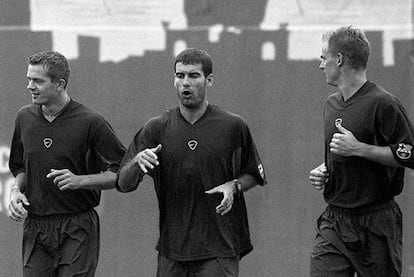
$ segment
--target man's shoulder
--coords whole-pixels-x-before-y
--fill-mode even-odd
[[[38,106],[32,103],[30,104],[28,104],[23,106],[18,110],[18,114],[30,112],[32,112],[36,111],[36,110]]]
[[[97,111],[95,111],[85,105],[82,104],[73,100],[72,99],[69,107],[68,112],[68,113],[78,117],[81,117],[83,121],[105,121],[105,119],[103,115],[102,115]]]
[[[17,115],[17,120],[25,120],[22,118],[31,118],[37,114],[39,106],[32,103],[23,106],[18,110]]]
[[[383,87],[374,83],[370,83],[369,86],[368,91],[366,94],[367,98],[370,103],[373,103],[378,106],[387,106],[391,104],[396,104],[400,105],[400,102],[398,98]]]
[[[92,114],[96,113],[94,111],[85,105],[82,104],[72,99],[70,103],[69,104],[69,108],[68,106],[69,111],[74,112]]]
[[[177,112],[179,108],[177,107],[165,111],[162,113],[149,119],[145,124],[145,126],[161,125],[166,123],[174,117],[175,117],[179,114]]]
[[[240,115],[231,111],[218,107],[220,106],[215,105],[211,105],[211,113],[212,115],[220,118],[230,123],[231,122],[241,124],[246,124],[246,122],[244,118]]]
[[[388,99],[396,99],[396,96],[395,96],[383,87],[379,85],[373,84],[375,83],[371,83],[371,87],[370,88],[373,95],[379,98]]]

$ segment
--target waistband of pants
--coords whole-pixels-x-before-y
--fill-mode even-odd
[[[367,206],[364,206],[356,208],[344,208],[331,205],[328,205],[327,209],[336,213],[351,215],[363,215],[368,214],[382,210],[390,209],[391,208],[396,207],[398,206],[394,199],[389,200],[389,201],[379,204]]]
[[[35,220],[57,220],[74,217],[81,215],[86,214],[93,212],[95,212],[95,211],[92,207],[92,209],[84,211],[74,212],[76,213],[58,214],[46,215],[42,216],[28,213],[28,218]]]

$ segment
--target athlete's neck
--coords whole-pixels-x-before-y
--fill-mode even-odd
[[[43,112],[45,116],[50,117],[56,117],[64,108],[69,102],[70,100],[70,98],[67,94],[64,96],[56,102],[49,105],[42,105],[41,107]]]
[[[199,107],[195,108],[188,108],[180,104],[180,112],[185,119],[191,124],[195,124],[204,114],[206,111],[209,104],[208,101],[204,101]]]
[[[365,71],[360,71],[358,72],[352,72],[351,74],[345,75],[345,76],[342,80],[338,86],[338,89],[341,91],[344,101],[346,101],[350,98],[366,83],[367,79]]]

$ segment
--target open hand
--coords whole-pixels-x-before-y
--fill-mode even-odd
[[[161,151],[162,147],[162,145],[160,144],[153,148],[148,148],[140,152],[134,157],[133,162],[137,163],[142,171],[142,172],[147,173],[149,169],[153,169],[154,167],[159,165],[159,163],[157,153]]]
[[[232,207],[234,200],[234,194],[235,194],[237,190],[234,181],[230,181],[225,183],[207,191],[205,192],[208,194],[221,193],[223,194],[223,198],[221,202],[216,208],[216,213],[218,213],[222,215],[224,215],[229,212],[232,208]]]

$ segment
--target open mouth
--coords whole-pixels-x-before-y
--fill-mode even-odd
[[[191,91],[186,91],[188,90],[182,92],[182,94],[183,96],[188,97],[192,95]]]

